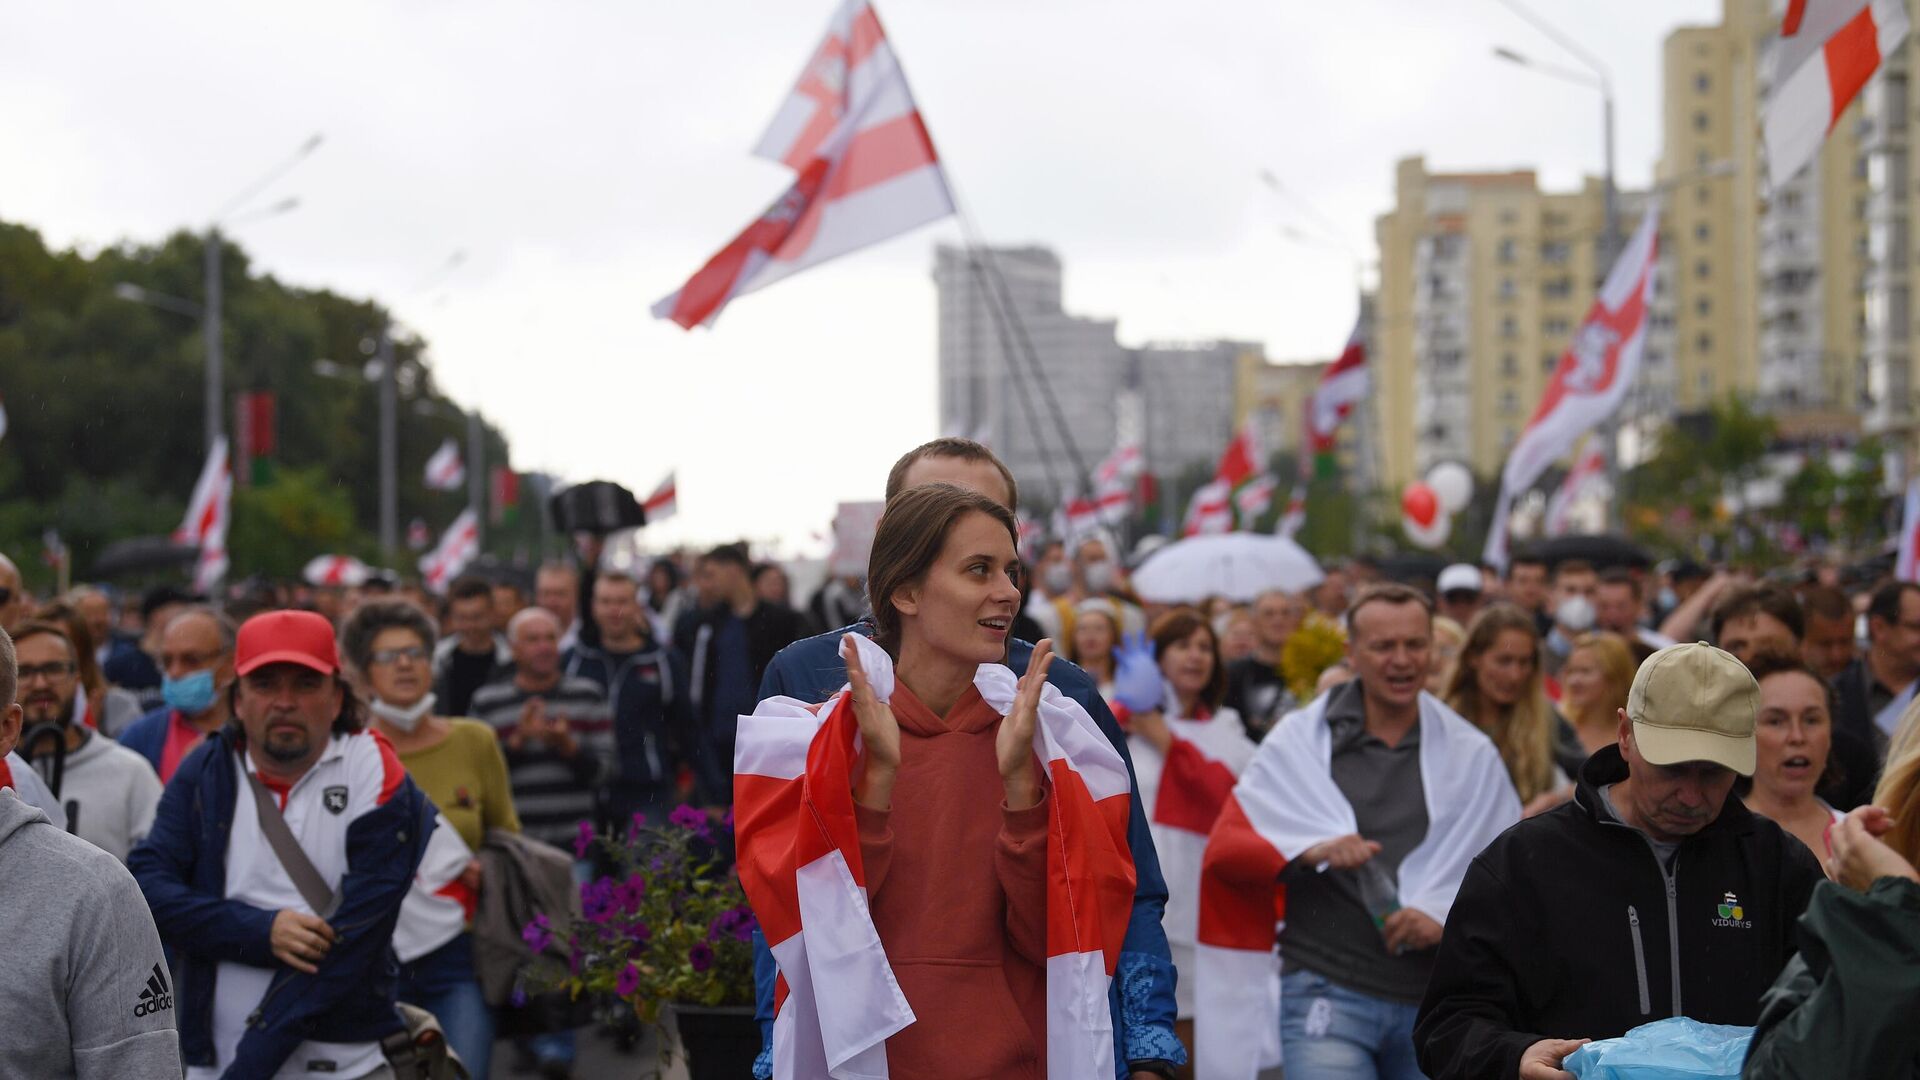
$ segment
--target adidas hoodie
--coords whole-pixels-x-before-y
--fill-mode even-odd
[[[5,789],[0,791],[0,927],[5,927],[6,959],[0,977],[0,1075],[50,1080],[182,1077],[171,980],[152,916],[130,873],[112,855],[52,825],[44,813]]]

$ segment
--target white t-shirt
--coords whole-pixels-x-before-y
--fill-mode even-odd
[[[322,879],[337,893],[347,869],[347,832],[354,820],[379,806],[405,776],[396,755],[369,731],[350,735],[334,735],[318,761],[289,789],[281,815]],[[250,757],[237,753],[232,756],[238,788],[226,860],[226,897],[269,911],[288,909],[314,915],[260,831],[250,774],[258,773]],[[277,970],[224,961],[218,965],[214,995],[213,1039],[217,1057],[215,1067],[188,1069],[187,1080],[216,1080],[232,1061],[250,1015],[262,1001]],[[337,1043],[309,1041],[300,1044],[275,1075],[273,1080],[308,1080],[321,1075],[346,1080],[365,1076],[386,1065],[377,1042]]]

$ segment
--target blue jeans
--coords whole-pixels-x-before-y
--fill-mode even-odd
[[[1308,969],[1287,970],[1282,977],[1281,1033],[1287,1080],[1422,1080],[1411,1037],[1419,1005],[1380,999],[1349,990]]]
[[[486,1080],[494,1034],[494,1018],[479,985],[473,963],[472,935],[464,932],[444,946],[401,967],[398,999],[432,1012],[439,1021],[450,1048],[460,1057],[475,1080]]]

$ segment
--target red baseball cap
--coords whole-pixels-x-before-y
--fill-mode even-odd
[[[276,663],[294,663],[328,675],[334,674],[339,666],[337,646],[333,627],[327,619],[313,611],[279,610],[256,615],[240,626],[237,639],[235,669],[237,675],[244,676],[261,667]]]

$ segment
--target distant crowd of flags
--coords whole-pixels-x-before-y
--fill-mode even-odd
[[[216,440],[193,489],[182,523],[171,536],[176,544],[197,549],[192,579],[195,590],[210,593],[225,577],[230,565],[227,549],[233,482],[228,442],[224,436]],[[480,522],[478,508],[468,505],[453,520],[434,542],[428,522],[419,517],[410,522],[406,540],[410,549],[425,552],[417,565],[428,590],[438,594],[480,554]],[[313,585],[359,585],[366,581],[373,568],[351,555],[321,554],[304,566],[303,577]],[[422,481],[431,491],[456,492],[466,483],[466,468],[457,439],[447,438],[427,460]],[[499,525],[519,503],[520,477],[512,468],[500,466],[491,471],[492,521]],[[670,471],[643,503],[649,525],[667,519],[677,511],[677,475]],[[50,552],[60,543],[56,532],[47,543]]]

